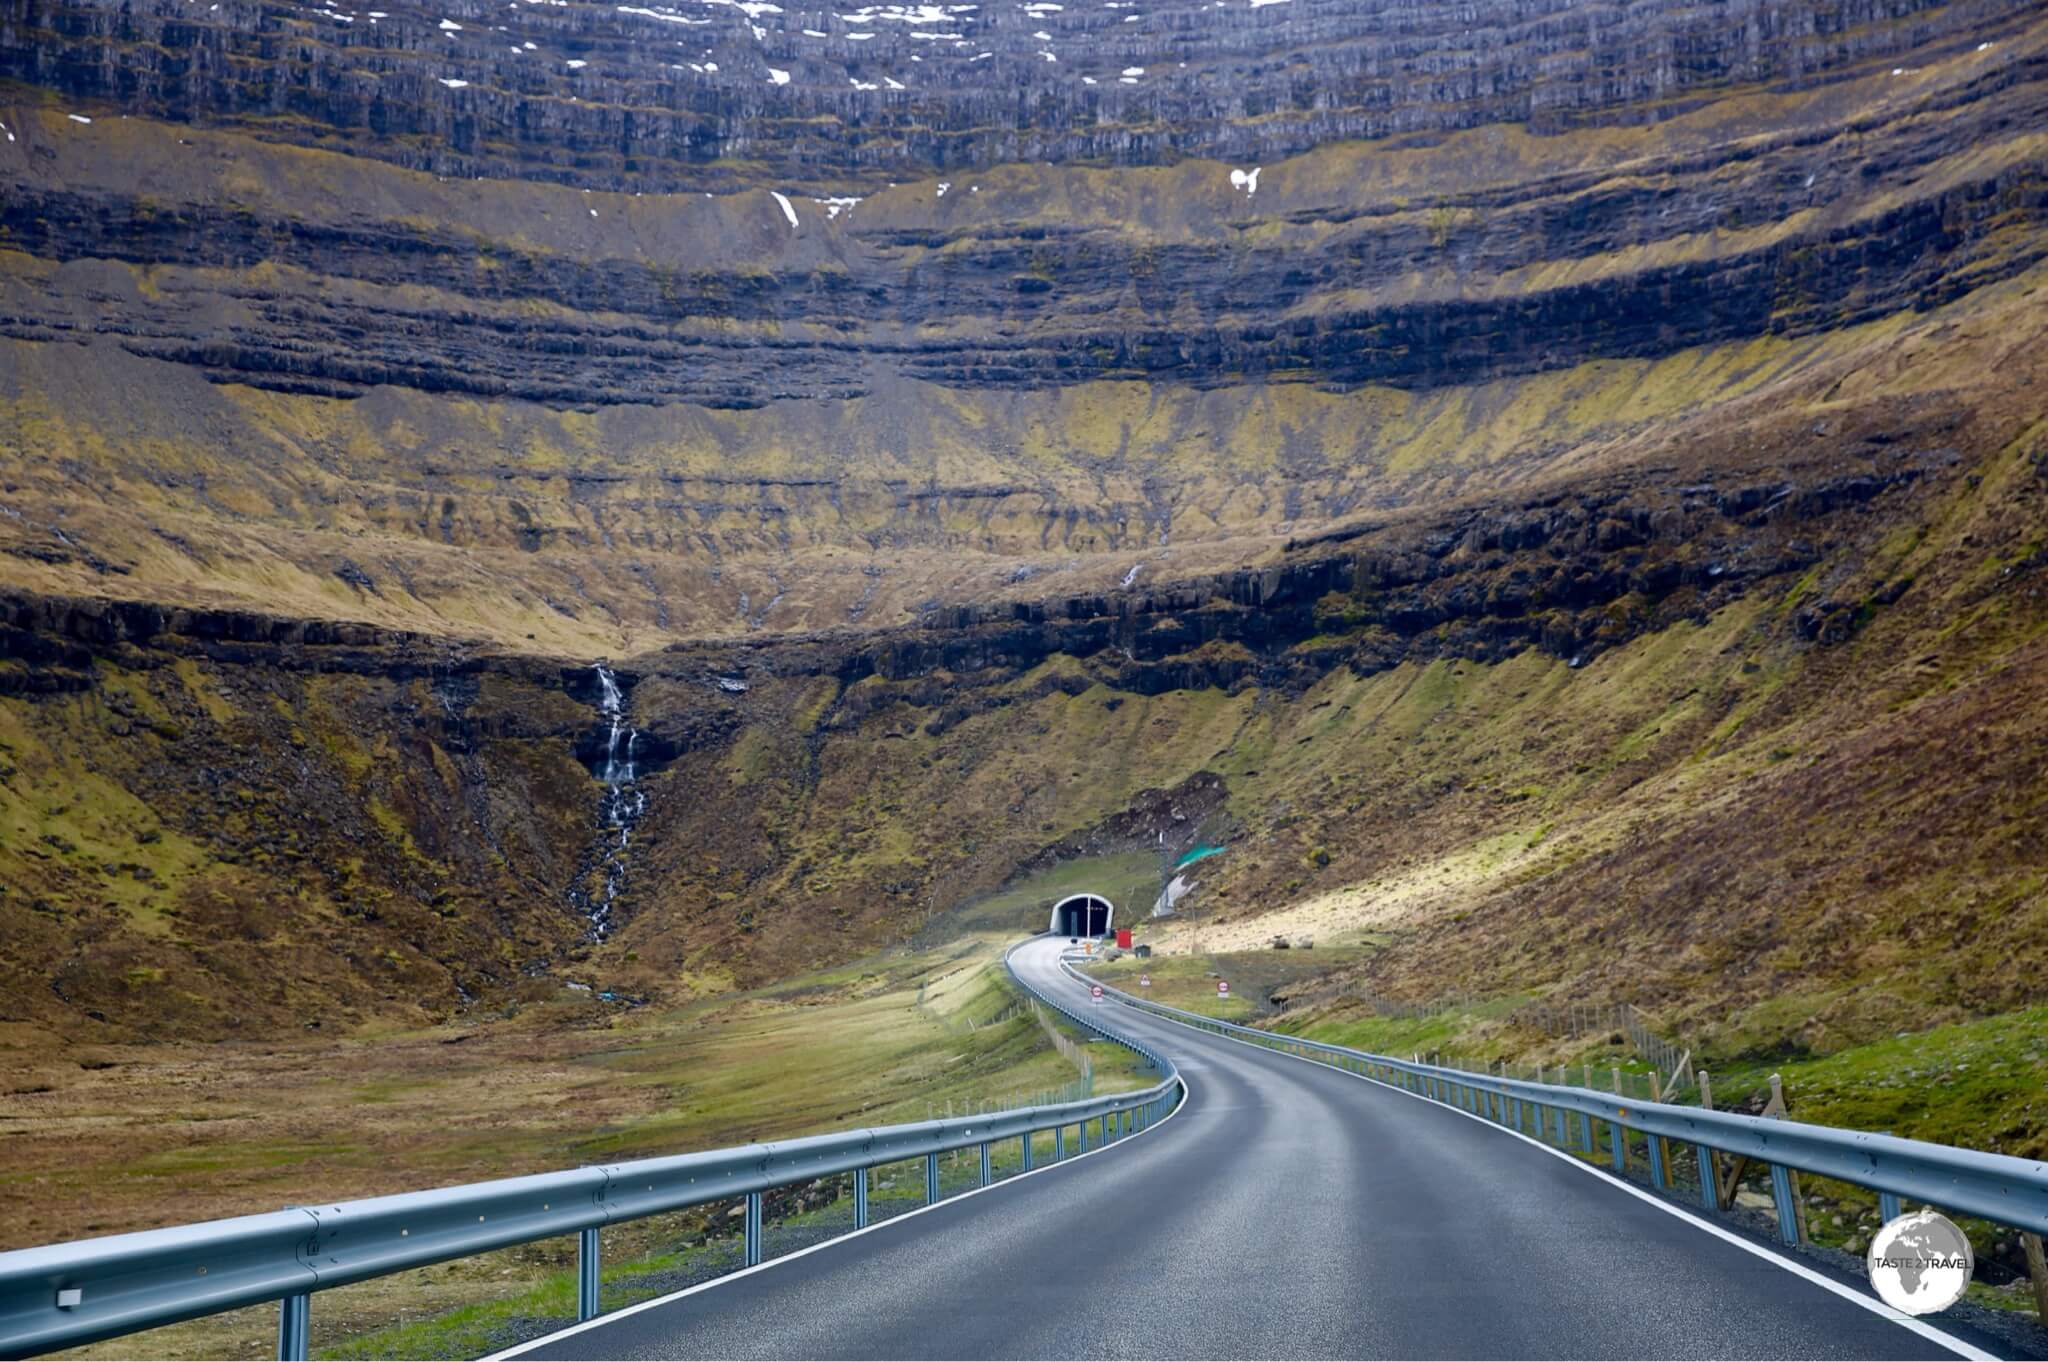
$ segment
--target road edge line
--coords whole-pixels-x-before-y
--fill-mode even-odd
[[[1452,1104],[1440,1102],[1365,1074],[1354,1073],[1331,1064],[1225,1034],[1204,1031],[1191,1024],[1133,1007],[1135,1012],[1199,1033],[1343,1075],[1450,1112],[1520,1140],[1634,1196],[1648,1204],[1821,1287],[1890,1322],[1942,1346],[1971,1362],[2001,1362],[1999,1357],[1918,1318],[1902,1313],[1808,1266],[1651,1193],[1575,1155]]]

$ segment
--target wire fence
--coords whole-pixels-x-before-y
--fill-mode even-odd
[[[1663,1038],[1653,1017],[1631,1003],[1570,1003],[1529,1002],[1508,1013],[1506,1019],[1558,1038],[1579,1039],[1601,1036],[1620,1036],[1652,1069],[1647,1075],[1610,1067],[1606,1074],[1597,1073],[1591,1065],[1581,1065],[1579,1086],[1643,1097],[1665,1097],[1698,1085],[1690,1049]],[[1455,990],[1427,1003],[1402,1003],[1360,989],[1352,995],[1379,1016],[1407,1020],[1427,1019],[1471,1007],[1480,1000],[1465,990]],[[1433,1062],[1474,1073],[1507,1074],[1505,1062],[1448,1056],[1432,1050]],[[1569,1081],[1549,1079],[1539,1064],[1521,1064],[1512,1075],[1539,1081]]]
[[[1032,1015],[1060,1055],[1079,1070],[1081,1090],[1079,1096],[1092,1096],[1094,1079],[1092,1059],[1084,1047],[1067,1036],[1034,998],[1026,1003]]]

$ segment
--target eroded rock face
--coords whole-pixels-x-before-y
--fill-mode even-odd
[[[68,110],[13,111],[1,153],[0,245],[11,248],[0,335],[46,342],[96,334],[223,381],[346,397],[383,386],[581,406],[688,403],[720,408],[859,396],[914,379],[981,391],[1134,379],[1209,388],[1270,381],[1431,389],[1762,336],[1802,336],[1949,299],[2041,259],[2048,176],[2028,131],[2048,123],[2042,35],[2023,4],[1888,6],[1781,4],[1710,18],[1676,7],[1356,6],[1283,0],[1259,8],[941,7],[848,15],[755,5],[436,7],[378,11],[230,4],[196,17],[182,0],[143,6],[28,7],[0,31],[0,71],[38,84]],[[860,88],[886,69],[905,76],[906,90]]]
[[[1538,130],[1670,118],[1730,84],[1826,82],[1851,66],[2008,27],[2030,8],[2017,1],[1782,0],[1705,10],[1664,0],[1612,8],[1554,0],[1493,0],[1469,7],[1381,0],[1184,0],[818,5],[676,0],[646,6],[391,0],[382,9],[325,3],[31,2],[0,28],[0,74],[176,122],[248,127],[301,144],[334,144],[449,176],[537,177],[597,188],[727,190],[764,184],[859,194],[892,181],[1018,161],[1152,166],[1194,156],[1254,166],[1330,143],[1525,121]]]

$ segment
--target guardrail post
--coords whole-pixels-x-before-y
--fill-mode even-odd
[[[940,1198],[940,1169],[939,1156],[936,1152],[926,1155],[925,1184],[925,1205],[936,1204]]]
[[[1647,1150],[1651,1181],[1654,1187],[1660,1191],[1666,1190],[1665,1171],[1660,1148],[1662,1141],[1659,1137],[1651,1136],[1647,1138]]]
[[[992,1185],[992,1163],[990,1146],[986,1141],[979,1146],[980,1186],[984,1188]]]
[[[600,1229],[593,1227],[579,1231],[577,1268],[578,1322],[588,1321],[600,1313]]]
[[[1055,1126],[1054,1131],[1054,1156],[1055,1162],[1063,1161],[1065,1157],[1065,1138],[1063,1126]]]
[[[855,1229],[865,1229],[870,1223],[869,1193],[870,1169],[863,1167],[855,1170],[853,1174],[854,1219]],[[1028,1144],[1029,1136],[1026,1135],[1027,1153],[1026,1165],[1028,1168]]]
[[[1582,1147],[1584,1152],[1589,1155],[1593,1154],[1595,1149],[1593,1133],[1592,1119],[1590,1115],[1582,1112],[1579,1116],[1579,1121]]]
[[[1799,1231],[1796,1201],[1793,1192],[1790,1172],[1783,1164],[1771,1163],[1770,1170],[1780,1238],[1789,1245],[1797,1245],[1799,1241]]]
[[[1897,1195],[1880,1189],[1878,1195],[1881,1221],[1887,1223],[1904,1213],[1901,1200]],[[1881,1133],[1892,1135],[1892,1131],[1888,1130]],[[2044,1319],[2048,1319],[2048,1312],[2044,1312]]]
[[[752,1192],[746,1196],[744,1222],[744,1250],[745,1266],[758,1266],[762,1260],[762,1193]]]
[[[278,1362],[306,1362],[309,1355],[310,1311],[310,1296],[305,1294],[284,1297],[280,1302],[277,1350]]]
[[[1695,1148],[1701,1191],[1701,1204],[1707,1210],[1714,1211],[1719,1209],[1719,1197],[1714,1152],[1703,1144],[1695,1144]]]
[[[1616,1122],[1610,1122],[1610,1141],[1612,1162],[1615,1172],[1619,1175],[1625,1176],[1627,1171],[1627,1158],[1625,1128]]]

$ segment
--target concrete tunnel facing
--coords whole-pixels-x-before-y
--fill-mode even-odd
[[[1056,936],[1100,938],[1110,935],[1114,905],[1107,899],[1097,894],[1083,893],[1069,896],[1058,901],[1052,909],[1049,931]]]

